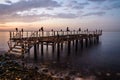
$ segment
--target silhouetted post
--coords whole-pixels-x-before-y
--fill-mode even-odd
[[[28,50],[27,50],[29,55],[30,55],[30,51],[29,44],[28,45]]]
[[[81,47],[82,49],[83,47],[83,37],[80,41]]]
[[[39,29],[39,36],[40,38],[40,33],[41,29]]]
[[[57,47],[57,58],[59,61],[60,55],[60,43],[58,40]],[[57,35],[58,39],[59,40],[59,35]]]
[[[63,50],[63,42],[61,42],[61,50]]]
[[[94,30],[93,35],[92,40],[93,38],[93,43],[94,45],[96,41],[95,36],[95,32]]]
[[[24,44],[22,42],[22,61],[24,58]]]
[[[22,34],[22,39],[23,37],[23,27],[21,30]]]
[[[10,40],[12,37],[12,35],[10,31]]]
[[[15,36],[14,35],[14,31],[13,34],[13,39]]]
[[[67,27],[66,32],[67,30],[67,34],[68,36],[69,27]]]
[[[74,40],[72,41],[73,43],[73,47],[74,45]]]
[[[16,28],[16,32],[18,32],[18,28]]]
[[[75,47],[77,52],[78,46],[78,40],[76,40],[76,46]]]
[[[80,27],[78,31],[81,31],[81,29]]]
[[[16,36],[18,32],[18,28],[16,28]]]
[[[39,43],[37,43],[37,50],[38,52],[37,53],[39,54]]]
[[[86,37],[85,40],[86,48],[88,45],[88,39]]]
[[[36,61],[37,57],[37,46],[35,42],[34,47],[34,58]]]
[[[97,44],[99,41],[99,36],[97,34],[96,40],[97,38]]]
[[[71,41],[69,39],[68,44],[68,54],[70,54],[71,50]]]
[[[48,42],[46,42],[46,48],[48,51]]]
[[[54,54],[54,50],[55,46],[53,41],[52,46],[52,51]]]
[[[93,44],[92,43],[91,37],[89,37],[89,45]]]
[[[51,30],[52,34],[51,36],[55,35],[54,34],[53,29]]]
[[[57,52],[59,56],[60,53],[60,43],[58,41],[57,46]]]
[[[43,42],[41,42],[41,55],[43,55]]]
[[[43,26],[42,28],[41,26],[42,36],[44,36],[44,31]]]

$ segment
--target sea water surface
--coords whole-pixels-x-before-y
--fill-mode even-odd
[[[82,50],[78,48],[78,51],[75,51],[74,47],[71,47],[71,52],[68,56],[67,50],[67,46],[66,48],[65,45],[63,50],[61,50],[59,55],[57,55],[56,50],[53,54],[51,47],[52,46],[48,46],[48,50],[45,45],[44,48],[44,56],[41,57],[41,51],[38,55],[38,60],[39,62],[43,61],[50,62],[55,62],[59,59],[60,62],[72,64],[71,65],[76,68],[85,65],[85,67],[89,67],[96,68],[96,67],[100,68],[107,69],[115,71],[120,71],[120,32],[103,32],[102,37],[101,35],[99,43],[91,46],[87,48],[82,49]],[[7,51],[9,49],[7,43],[7,42],[9,39],[9,32],[0,32],[0,51]],[[34,53],[33,49],[31,49],[30,58],[28,61],[28,62],[32,62],[32,61],[34,57]]]

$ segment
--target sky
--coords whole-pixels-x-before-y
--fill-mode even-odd
[[[65,30],[67,26],[68,28],[69,26],[70,30],[76,30],[79,28],[83,29],[83,30],[87,28],[90,30],[101,29],[105,31],[120,31],[120,0],[0,0],[0,31],[8,31],[13,30],[16,28],[20,29],[22,28],[25,30],[37,30],[42,27],[44,27],[45,30],[49,30],[53,29],[56,30],[60,30],[62,29]]]

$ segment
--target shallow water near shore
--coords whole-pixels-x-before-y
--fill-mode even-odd
[[[30,54],[26,54],[25,61],[27,63],[38,65],[42,63],[46,65],[50,68],[55,69],[59,71],[71,71],[76,72],[75,74],[80,71],[82,71],[85,75],[89,73],[100,72],[98,71],[104,72],[105,70],[105,74],[109,73],[110,72],[115,72],[116,74],[120,72],[120,48],[120,32],[103,32],[103,34],[100,38],[100,39],[99,43],[86,47],[88,48],[84,47],[82,50],[79,46],[78,49],[77,51],[76,51],[74,46],[71,47],[71,50],[69,54],[67,50],[67,46],[65,43],[63,50],[60,50],[60,52],[59,56],[56,49],[54,53],[52,51],[52,47],[50,46],[48,46],[48,49],[45,45],[44,48],[44,54],[42,57],[40,49],[39,50],[39,54],[37,56],[37,60],[34,59],[34,52],[33,48],[31,49]],[[8,51],[7,42],[9,38],[9,33],[7,32],[0,32],[0,51]]]

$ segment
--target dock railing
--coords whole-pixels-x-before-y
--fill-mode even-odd
[[[102,30],[97,30],[95,31],[28,31],[20,32],[22,31],[17,32],[13,31],[10,31],[10,39],[14,38],[18,39],[16,38],[22,38],[20,39],[24,38],[35,37],[44,37],[55,36],[59,36],[57,35],[61,36],[65,36],[69,35],[67,36],[72,35],[79,35],[86,34],[90,35],[88,34],[94,35],[94,34],[98,35],[102,35]]]

